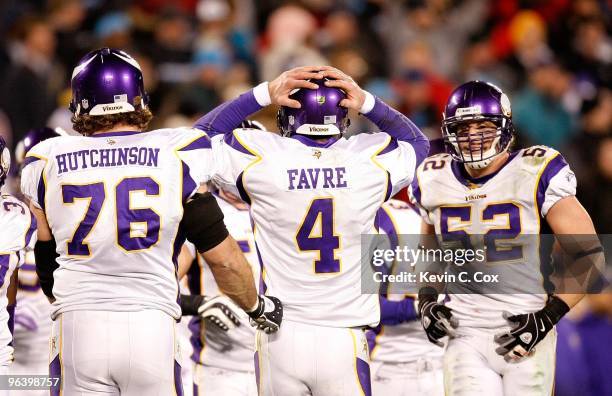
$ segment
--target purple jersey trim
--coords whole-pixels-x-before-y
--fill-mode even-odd
[[[6,275],[9,269],[10,255],[8,254],[4,254],[6,255],[0,255],[0,286],[4,284]]]
[[[399,146],[397,139],[392,137],[387,145],[382,151],[377,154],[377,156],[383,155],[394,150],[398,148]]]
[[[38,203],[43,211],[45,210],[45,202],[46,188],[44,180],[44,177],[41,171],[41,174],[38,185],[37,191],[37,195]]]
[[[376,346],[376,339],[378,335],[382,333],[383,329],[383,326],[379,324],[378,326],[374,328],[367,331],[366,332],[366,338],[368,345],[369,350],[371,355],[374,350]]]
[[[9,317],[7,324],[9,330],[11,334],[12,336],[14,332],[15,316],[15,311],[16,305],[12,304],[7,306],[7,310]],[[13,340],[12,338],[9,344],[9,345],[13,346]]]
[[[39,160],[40,160],[40,158],[32,156],[26,156],[26,157],[23,162],[22,167],[22,169],[31,164]]]
[[[102,137],[121,136],[127,136],[137,134],[144,133],[144,131],[116,131],[112,132],[107,132],[97,133],[90,136],[96,138]]]
[[[550,160],[541,174],[538,183],[536,198],[538,208],[538,212],[541,216],[542,205],[543,206],[547,189],[552,178],[559,173],[559,171],[569,164],[567,163],[561,154],[557,154],[551,161]]]
[[[361,359],[356,357],[356,369],[360,385],[363,392],[364,396],[372,396],[371,386],[370,373],[370,369],[369,364],[365,361]]]
[[[30,316],[22,314],[17,314],[14,319],[14,323],[20,325],[29,331],[35,331],[38,327],[36,323],[35,319]]]
[[[224,142],[234,149],[245,154],[256,156],[258,155],[252,152],[240,143],[238,139],[235,137],[234,133],[228,133],[224,135]]]
[[[495,177],[496,175],[516,158],[519,151],[515,151],[510,154],[506,162],[496,171],[488,175],[478,178],[474,178],[469,175],[466,170],[462,163],[455,160],[451,160],[451,167],[453,174],[458,181],[462,184],[467,186],[475,184],[480,185],[484,184]]]
[[[30,225],[25,237],[25,246],[28,246],[30,243],[34,232],[37,228],[37,222],[35,216],[30,211]]]
[[[189,166],[185,162],[181,161],[182,165],[182,174],[183,178],[182,185],[182,202],[186,202],[188,198],[193,195],[198,186],[191,176]]]
[[[328,148],[330,147],[339,140],[340,140],[340,136],[332,137],[325,141],[320,141],[303,135],[299,135],[295,134],[288,138],[293,139],[307,146],[311,147],[324,148]]]
[[[252,89],[232,100],[228,101],[218,106],[196,121],[193,127],[206,132],[211,137],[220,134],[230,134],[234,129],[238,128],[245,119],[252,114],[263,108],[258,104]]]
[[[210,149],[211,147],[211,142],[209,137],[205,135],[198,138],[186,146],[178,150],[179,151],[189,151],[199,149]]]
[[[241,172],[238,177],[236,181],[236,187],[242,200],[249,205],[251,205],[251,201],[249,196],[244,187],[243,178],[243,176],[244,172]]]
[[[191,356],[191,360],[196,363],[200,363],[200,357],[203,347],[202,340],[200,336],[201,326],[201,318],[197,317],[194,317],[189,321],[188,328],[191,331],[190,342],[192,346],[193,352]]]

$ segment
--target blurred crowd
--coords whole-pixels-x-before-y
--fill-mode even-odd
[[[599,233],[612,233],[612,78],[611,1],[602,0],[304,0],[298,1],[256,0],[7,0],[0,2],[0,133],[14,145],[28,129],[47,125],[72,130],[68,109],[71,68],[90,50],[104,46],[122,48],[137,58],[142,66],[154,116],[151,128],[188,125],[218,104],[291,67],[308,64],[330,64],[350,74],[361,86],[377,95],[410,117],[432,139],[439,138],[442,110],[452,88],[465,80],[480,79],[499,85],[509,96],[513,105],[513,119],[518,132],[518,146],[545,144],[562,151],[578,175],[580,199],[591,215]],[[274,131],[274,110],[264,110],[255,117]],[[354,129],[371,128],[354,116]],[[609,322],[610,311],[603,314]]]
[[[612,53],[610,1],[600,0],[334,0],[174,0],[6,0],[0,6],[0,74],[0,129],[14,144],[28,129],[45,125],[71,130],[68,110],[70,74],[75,63],[90,50],[102,46],[122,48],[137,58],[142,66],[155,117],[152,127],[185,125],[223,101],[291,67],[306,64],[331,64],[350,74],[356,81],[406,114],[432,138],[440,137],[440,122],[444,104],[454,86],[469,79],[481,79],[495,83],[508,93],[513,104],[514,122],[519,133],[518,146],[545,144],[561,150],[576,171],[580,184],[579,196],[593,217],[599,232],[612,232],[612,96]],[[257,115],[269,128],[274,128],[274,111]],[[361,122],[354,122],[353,129],[368,128]]]

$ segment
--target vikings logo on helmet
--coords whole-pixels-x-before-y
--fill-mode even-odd
[[[72,91],[72,99],[70,103],[70,111],[76,116],[85,114],[98,115],[122,113],[134,111],[138,108],[146,108],[148,104],[148,96],[145,92],[143,78],[140,66],[136,60],[123,51],[107,48],[101,48],[87,54],[73,70],[71,81]]]
[[[493,84],[481,81],[471,81],[461,85],[453,91],[446,105],[443,115],[442,133],[447,150],[455,160],[464,163],[471,168],[484,168],[499,155],[508,150],[514,137],[514,130],[511,118],[511,107],[509,97]],[[486,128],[478,132],[461,133],[459,128],[470,123],[488,121],[494,124],[495,128]]]
[[[10,152],[4,139],[0,135],[0,187],[3,186],[9,172],[10,168],[11,159]]]
[[[296,134],[315,136],[329,136],[338,135],[344,133],[350,124],[348,117],[348,110],[339,105],[340,101],[346,98],[346,94],[341,89],[324,86],[325,80],[310,80],[319,86],[317,89],[299,89],[289,96],[290,98],[298,101],[301,105],[299,109],[282,106],[277,115],[277,120],[278,126],[283,136],[290,136]]]

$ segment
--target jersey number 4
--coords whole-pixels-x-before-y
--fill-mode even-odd
[[[332,198],[319,198],[312,201],[310,206],[295,237],[296,243],[300,251],[317,251],[319,256],[314,262],[314,273],[335,273],[340,272],[340,260],[335,257],[335,251],[340,248],[340,236],[334,234],[334,203]]]
[[[122,179],[115,189],[117,237],[117,244],[126,251],[134,251],[146,249],[154,245],[159,240],[160,216],[150,208],[132,208],[130,204],[130,194],[139,191],[148,196],[155,196],[159,195],[160,188],[159,184],[149,177],[132,177]],[[67,254],[75,256],[87,256],[91,254],[89,246],[85,241],[95,226],[106,198],[105,183],[99,182],[90,184],[78,185],[62,185],[62,191],[63,203],[72,204],[79,199],[85,199],[89,200],[87,209],[82,220],[78,225],[71,239],[67,244]],[[144,236],[132,236],[132,227],[135,223],[144,225],[146,232]]]

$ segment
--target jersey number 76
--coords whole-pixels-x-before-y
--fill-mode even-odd
[[[126,251],[134,251],[146,249],[154,245],[159,240],[160,216],[150,208],[132,208],[130,204],[130,196],[132,192],[142,191],[148,196],[159,196],[160,185],[150,177],[129,177],[121,180],[115,188],[117,239],[118,245]],[[72,204],[79,199],[89,199],[89,204],[82,220],[78,225],[71,239],[67,244],[67,254],[74,256],[87,256],[91,254],[89,246],[85,241],[95,226],[106,199],[105,183],[100,182],[91,184],[75,185],[62,185],[62,191],[63,203]],[[133,223],[140,223],[146,225],[146,236],[132,236],[131,232]]]

